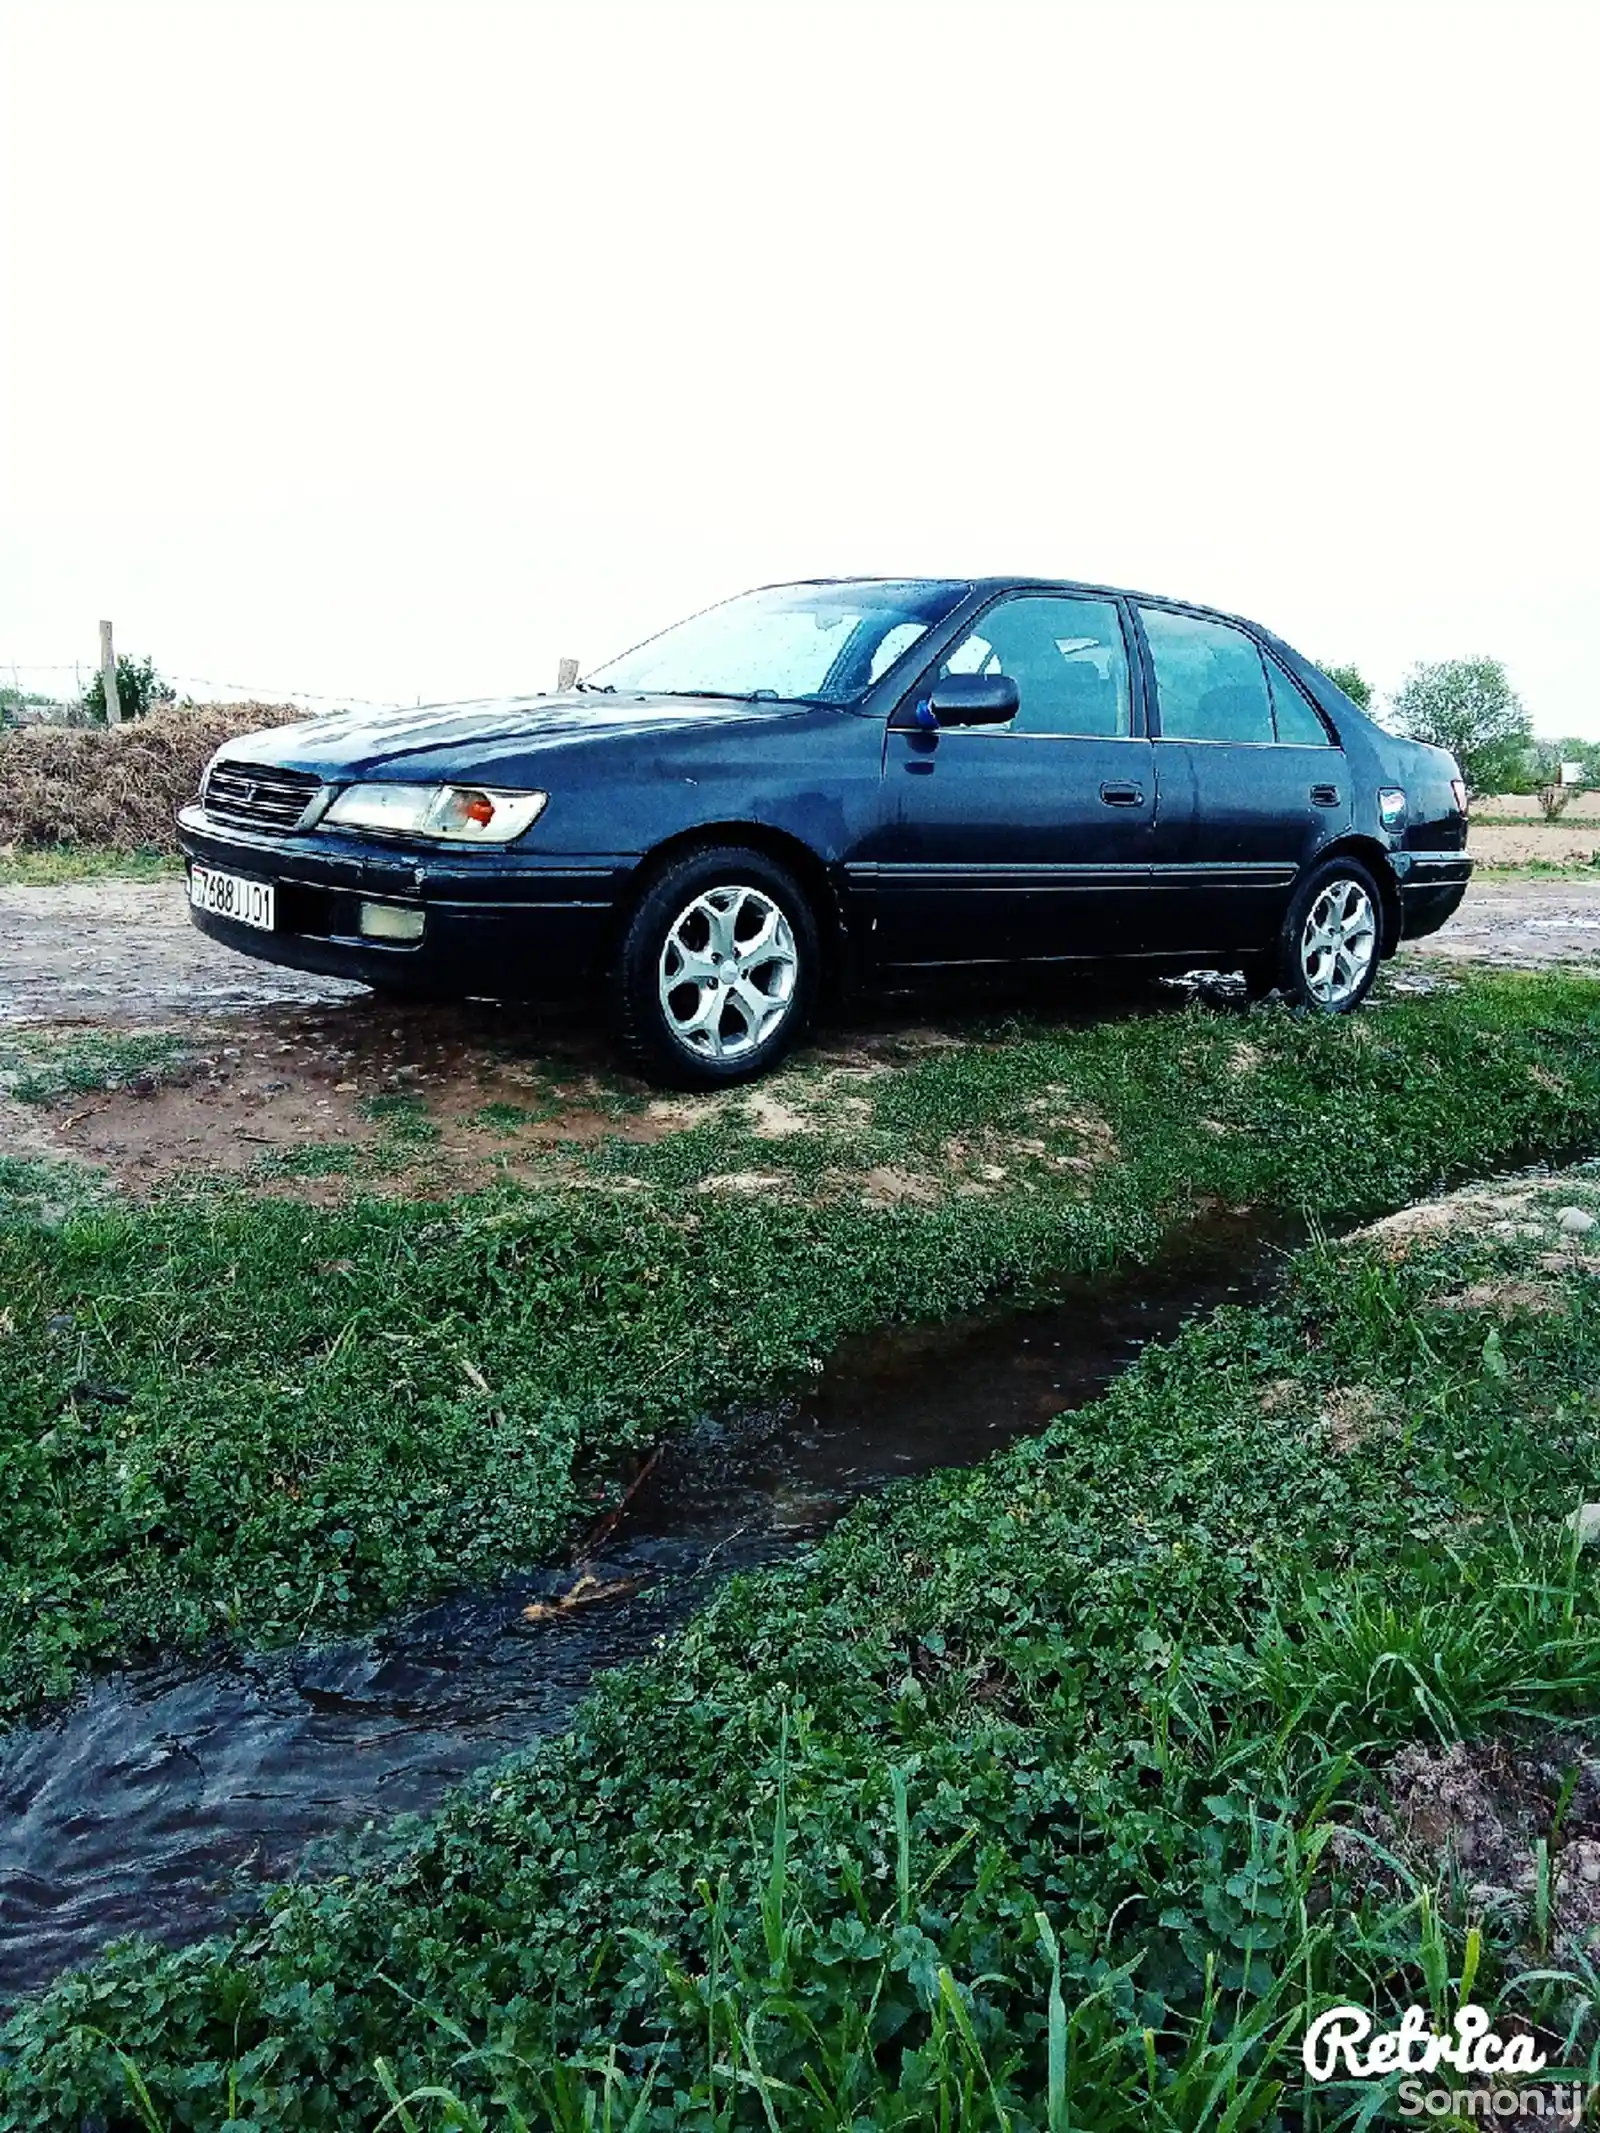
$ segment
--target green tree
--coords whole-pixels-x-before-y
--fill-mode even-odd
[[[1417,739],[1448,749],[1457,759],[1469,791],[1475,794],[1513,789],[1532,774],[1533,737],[1531,720],[1498,660],[1482,657],[1420,664],[1413,668],[1393,700],[1392,713],[1401,730]]]
[[[127,655],[119,655],[116,662],[118,698],[122,717],[126,720],[142,717],[156,706],[171,703],[175,697],[174,688],[159,674],[149,656],[138,661]],[[106,720],[106,702],[103,676],[97,670],[83,696],[84,708],[99,722]]]
[[[1320,669],[1336,686],[1360,708],[1365,711],[1371,709],[1372,687],[1354,664],[1325,664]]]

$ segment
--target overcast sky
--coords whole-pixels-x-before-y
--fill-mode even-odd
[[[97,618],[184,680],[404,702],[548,686],[563,652],[591,663],[704,602],[757,581],[827,573],[1050,573],[1169,591],[1253,614],[1322,660],[1353,659],[1387,688],[1416,660],[1485,652],[1504,658],[1541,731],[1600,734],[1600,458],[1596,417],[1600,7],[1589,1],[1043,5],[529,0],[260,0],[0,0],[0,669],[94,660]]]

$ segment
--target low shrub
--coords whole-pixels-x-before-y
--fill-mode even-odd
[[[304,719],[304,710],[292,705],[240,704],[163,707],[118,728],[35,726],[0,732],[0,850],[79,846],[122,851],[176,852],[176,809],[195,794],[206,763],[219,745],[245,732]]]

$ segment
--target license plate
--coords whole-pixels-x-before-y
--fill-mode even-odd
[[[195,865],[191,869],[189,880],[189,900],[196,909],[260,930],[271,931],[275,926],[275,890],[272,884]]]

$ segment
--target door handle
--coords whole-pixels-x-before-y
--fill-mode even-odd
[[[1114,806],[1137,806],[1143,803],[1143,787],[1135,783],[1108,783],[1100,784],[1099,795],[1104,803]]]
[[[1339,791],[1336,785],[1328,783],[1313,785],[1310,789],[1310,798],[1314,806],[1325,808],[1337,807],[1340,803]]]

